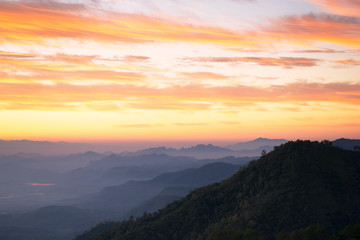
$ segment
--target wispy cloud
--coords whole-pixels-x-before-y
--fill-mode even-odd
[[[150,60],[150,57],[144,56],[138,56],[130,55],[126,55],[123,59],[125,60],[123,61],[130,62],[141,62]]]
[[[44,81],[56,83],[61,82],[70,82],[80,84],[92,81],[112,81],[122,83],[139,83],[143,82],[146,77],[142,74],[138,72],[115,70],[112,65],[95,64],[94,60],[98,59],[98,56],[90,55],[71,55],[61,54],[49,55],[7,52],[0,52],[0,63],[5,70],[7,70],[6,73],[0,81],[4,82],[19,81]],[[121,60],[125,63],[129,61],[145,61],[147,58],[139,56],[126,56]]]
[[[248,45],[252,45],[256,44],[256,40],[251,36],[238,34],[224,28],[205,26],[198,26],[170,20],[138,14],[122,13],[118,12],[116,13],[104,11],[99,14],[88,9],[83,8],[82,5],[71,5],[61,4],[61,7],[54,10],[55,6],[45,4],[38,2],[0,2],[1,23],[0,30],[2,34],[2,38],[9,42],[25,43],[30,42],[41,44],[45,44],[45,40],[69,38],[84,41],[91,40],[101,42],[117,42],[140,43],[156,41],[199,43],[207,43],[236,46]],[[75,8],[79,8],[83,11],[68,11]],[[27,22],[22,20],[27,18]]]
[[[309,67],[316,66],[319,61],[318,59],[310,58],[287,57],[274,58],[263,57],[200,57],[196,58],[186,58],[183,60],[189,61],[202,62],[225,63],[244,62],[255,63],[262,66],[278,66],[286,68],[301,67]]]
[[[344,119],[335,123],[354,123],[360,106],[360,86],[355,77],[360,74],[357,54],[360,48],[360,18],[358,1],[348,0],[341,1],[311,0],[292,1],[291,12],[287,6],[270,12],[268,6],[277,1],[228,0],[224,1],[151,1],[65,0],[30,0],[0,1],[0,117],[6,125],[7,137],[21,136],[25,132],[39,137],[43,125],[47,125],[41,136],[50,136],[50,132],[63,127],[68,129],[67,136],[77,135],[90,136],[90,131],[75,130],[84,123],[95,128],[93,136],[107,127],[107,134],[115,139],[127,127],[130,132],[149,133],[149,139],[154,137],[152,130],[164,126],[162,136],[184,136],[186,127],[195,131],[197,126],[215,126],[213,133],[228,129],[228,133],[235,134],[232,129],[240,122],[242,127],[266,132],[262,119],[268,118],[276,125],[287,117],[292,121],[304,122],[293,117],[305,118],[311,116],[310,124],[317,124],[330,116],[341,115]],[[54,126],[53,117],[67,119]],[[53,132],[60,139],[63,133]],[[348,114],[347,119],[339,112]]]
[[[173,123],[173,125],[180,126],[188,127],[189,126],[206,126],[210,124],[206,123]]]
[[[309,54],[316,53],[344,53],[344,51],[338,51],[331,49],[307,49],[305,50],[296,50],[293,52],[298,53],[311,53]]]
[[[345,60],[337,60],[336,62],[341,64],[350,65],[360,65],[360,61],[355,60],[351,59],[347,59]]]
[[[360,15],[360,2],[356,0],[343,0],[339,1],[329,0],[308,0],[308,1],[321,7],[327,11],[331,13],[339,15],[350,16],[359,17]]]
[[[119,125],[115,125],[115,127],[120,128],[145,128],[160,127],[165,125],[163,124],[117,124]]]
[[[264,34],[273,40],[277,39],[284,42],[288,41],[294,43],[308,43],[310,44],[317,41],[356,47],[360,46],[360,40],[359,36],[360,28],[360,18],[355,17],[339,16],[324,14],[314,14],[309,14],[298,16],[289,16],[278,19],[270,20],[270,25],[261,27]]]
[[[219,74],[211,72],[183,72],[181,74],[189,78],[194,79],[211,79],[220,80],[227,79],[230,77],[222,74]]]
[[[14,109],[35,110],[47,108],[51,110],[60,111],[68,110],[69,108],[82,109],[91,108],[94,110],[106,110],[106,108],[122,109],[175,110],[196,110],[216,109],[219,105],[225,108],[251,107],[258,103],[271,102],[275,103],[298,102],[336,102],[356,105],[360,104],[360,85],[349,83],[319,83],[295,82],[284,85],[273,85],[267,88],[243,85],[222,87],[197,84],[193,84],[185,86],[175,86],[164,89],[151,88],[144,86],[122,85],[108,85],[78,86],[63,84],[59,84],[54,86],[50,86],[39,84],[18,84],[0,83],[0,98],[2,109]]]

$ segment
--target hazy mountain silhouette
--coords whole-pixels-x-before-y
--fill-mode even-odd
[[[159,147],[155,148],[150,148],[134,152],[125,152],[121,155],[130,156],[138,155],[159,154],[165,154],[171,156],[186,156],[201,159],[214,159],[221,158],[229,156],[241,157],[248,156],[260,156],[262,150],[270,151],[274,149],[272,148],[288,141],[284,139],[275,139],[259,138],[252,141],[246,142],[242,142],[224,147],[217,146],[210,144],[200,144],[187,148],[182,148],[178,149],[174,148]]]
[[[14,155],[4,155],[0,156],[0,180],[2,184],[0,184],[0,208],[7,210],[16,209],[20,211],[23,209],[35,208],[46,205],[53,204],[56,199],[60,199],[72,196],[82,192],[82,189],[76,189],[77,182],[66,182],[70,179],[67,172],[77,168],[84,167],[93,162],[105,157],[105,155],[93,152],[86,152],[72,155],[58,156],[46,156],[38,154],[34,154],[22,153]],[[88,180],[87,184],[91,184]]]
[[[268,238],[272,238],[280,231],[288,232],[315,224],[332,232],[342,229],[346,225],[360,222],[360,152],[348,151],[331,146],[331,142],[326,141],[321,143],[306,141],[287,142],[258,160],[252,162],[244,169],[239,171],[231,178],[220,183],[197,189],[193,191],[182,200],[173,203],[155,213],[146,215],[136,220],[124,222],[96,237],[92,237],[91,240],[135,239],[139,240],[146,239],[182,239],[207,239],[214,232],[226,229],[244,230],[248,228],[255,229]],[[253,238],[245,239],[259,239],[255,233]],[[227,239],[225,238],[212,238],[216,239]]]
[[[138,155],[161,154],[165,154],[171,156],[185,156],[200,159],[210,158],[213,159],[229,156],[237,156],[238,154],[230,149],[212,145],[213,144],[204,145],[206,144],[200,144],[187,148],[183,148],[177,149],[173,148],[159,147],[146,149],[134,152],[122,153],[125,155]]]
[[[36,228],[21,227],[5,226],[0,226],[0,239],[9,240],[66,240],[66,238],[66,237],[58,235],[51,230],[47,230]],[[72,238],[67,238],[67,239],[71,239]]]
[[[11,141],[0,140],[0,153],[5,154],[16,154],[20,152],[29,153],[39,153],[47,155],[65,155],[71,153],[75,153],[89,151],[92,147],[90,144],[78,143],[59,142],[41,141],[19,140],[9,140]]]
[[[141,203],[137,206],[124,215],[125,218],[129,218],[131,216],[137,217],[142,215],[146,212],[147,213],[151,213],[156,211],[175,201],[176,200],[178,200],[187,195],[190,191],[194,189],[194,187],[167,187],[162,190],[159,194]]]
[[[240,165],[235,165],[223,163],[212,163],[199,168],[189,169],[176,172],[162,174],[148,181],[131,181],[121,185],[105,188],[91,199],[79,205],[82,207],[104,212],[108,212],[112,214],[116,214],[119,216],[126,213],[139,204],[159,194],[164,188],[171,187],[180,187],[193,188],[207,185],[211,183],[218,182],[229,177],[237,171],[240,167]]]
[[[350,139],[340,138],[342,139],[338,139],[334,141],[333,140],[333,145],[336,146],[340,147],[347,150],[354,150],[354,147],[360,147],[360,139]]]
[[[240,142],[235,144],[226,146],[228,148],[234,151],[252,150],[257,149],[262,149],[269,150],[269,147],[274,148],[272,147],[280,145],[287,142],[288,142],[288,140],[282,139],[276,139],[260,138],[262,137],[250,141],[244,142]],[[260,151],[259,154],[257,155],[260,155]]]
[[[0,214],[0,233],[1,239],[11,240],[22,239],[20,240],[31,239],[41,240],[50,239],[71,239],[77,234],[92,226],[102,219],[86,210],[74,207],[62,206],[47,206],[25,214]]]

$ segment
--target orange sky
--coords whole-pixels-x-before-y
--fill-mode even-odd
[[[313,139],[360,138],[360,1],[348,0],[268,0],[176,1],[172,0],[134,1],[91,0],[79,2],[74,0],[41,1],[36,0],[0,1],[0,139],[62,140],[69,141],[146,141],[195,140],[234,141],[260,137],[298,139]]]

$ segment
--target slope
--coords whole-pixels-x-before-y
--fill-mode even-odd
[[[91,238],[92,240],[107,239],[138,239],[206,239],[214,231],[224,229],[240,229],[253,228],[258,230],[268,238],[274,238],[275,234],[281,231],[288,232],[314,224],[323,227],[332,232],[340,229],[349,224],[360,222],[360,152],[348,151],[336,147],[332,147],[329,141],[320,142],[297,141],[283,144],[257,161],[251,162],[248,167],[238,172],[231,178],[219,184],[215,184],[195,190],[182,200],[175,202],[154,214],[146,215],[136,220],[131,220],[120,224],[110,230]]]
[[[142,202],[157,195],[162,190],[167,187],[189,187],[193,188],[202,186],[221,181],[233,175],[240,167],[240,165],[235,165],[224,163],[212,163],[198,168],[187,169],[181,171],[162,174],[148,181],[131,181],[121,185],[103,188],[104,189],[91,199],[81,204],[80,207],[92,209],[103,212],[108,212],[111,214],[119,216],[127,212]]]

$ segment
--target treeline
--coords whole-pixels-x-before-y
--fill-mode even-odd
[[[302,141],[284,143],[273,151],[252,162],[245,168],[236,173],[233,177],[220,183],[197,189],[181,200],[173,203],[155,213],[147,214],[135,220],[131,219],[115,226],[109,230],[91,237],[84,238],[80,237],[76,240],[90,239],[95,240],[191,240],[237,239],[254,240],[260,239],[295,240],[312,239],[353,240],[354,236],[348,234],[359,227],[353,224],[360,223],[360,152],[348,151],[336,147],[332,147],[329,141],[318,142]],[[342,229],[349,224],[348,228]]]
[[[282,231],[270,237],[270,239],[281,240],[360,240],[360,224],[346,225],[342,230],[334,233],[330,233],[323,227],[313,225],[293,231],[289,233]],[[109,236],[115,236],[119,229],[119,228],[136,229],[136,223],[132,218],[130,221],[126,221],[122,223],[108,222],[100,224],[89,231],[76,238],[76,240],[84,240],[99,239],[103,240],[114,239]],[[258,230],[249,228],[245,230],[235,229],[224,229],[211,232],[207,240],[264,240],[269,238],[269,236],[263,236]],[[141,233],[135,231],[136,236],[136,240],[144,240],[149,239],[148,236],[141,238]],[[113,234],[102,235],[104,231],[112,232]],[[162,237],[155,233],[152,239],[159,239],[156,237]],[[193,240],[204,239],[201,235]]]
[[[291,232],[292,233],[281,232],[272,237],[277,240],[360,240],[360,224],[356,224],[354,225],[349,225],[340,231],[332,234],[329,233],[325,228],[314,225],[304,228],[299,229]],[[233,229],[228,229],[226,230],[216,231],[211,234],[208,240],[263,240],[266,238],[260,234],[257,230],[251,229],[247,229],[244,231]]]

